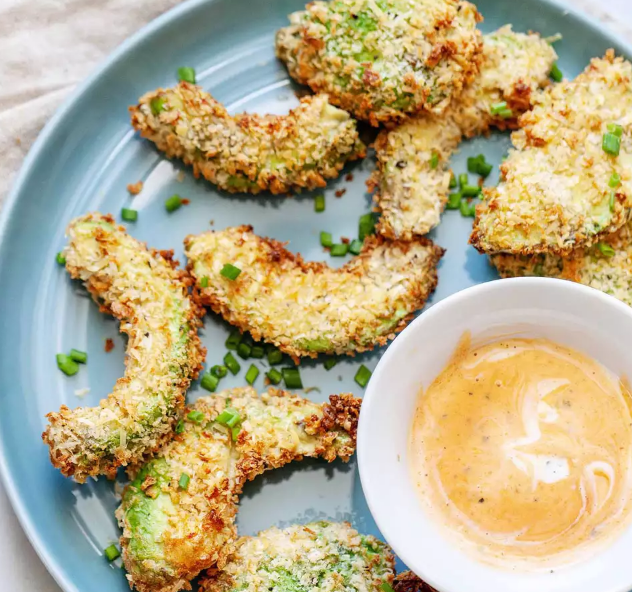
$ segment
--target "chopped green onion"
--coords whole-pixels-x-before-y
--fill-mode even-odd
[[[504,101],[497,103],[491,105],[490,111],[492,115],[498,115],[504,110],[508,109],[507,103]]]
[[[206,390],[210,392],[214,392],[219,384],[219,377],[209,372],[205,372],[202,377],[200,384]]]
[[[138,211],[133,209],[126,208],[122,208],[121,213],[121,218],[125,221],[129,222],[133,222],[137,221],[138,217]]]
[[[243,359],[247,359],[250,357],[252,349],[251,346],[244,342],[243,342],[238,345],[237,350],[238,355]]]
[[[120,557],[120,553],[118,549],[115,544],[113,544],[104,549],[104,553],[107,560],[111,562]]]
[[[537,263],[534,267],[534,273],[536,276],[541,277],[544,275],[544,267],[542,263]]]
[[[320,195],[315,196],[315,200],[314,205],[315,212],[320,213],[325,211],[325,196],[322,194],[318,194]]]
[[[201,411],[197,410],[193,410],[188,413],[187,418],[189,420],[194,423],[199,424],[201,423],[204,418],[204,414]]]
[[[233,408],[227,407],[216,419],[217,422],[228,427],[233,427],[241,422],[241,417],[238,411]]]
[[[201,278],[199,283],[201,288],[207,288],[209,284],[209,278],[208,276],[204,276]]]
[[[251,364],[251,365],[247,372],[246,371],[245,379],[248,384],[251,385],[255,382],[260,372],[258,368],[253,364]]]
[[[597,246],[601,253],[605,256],[609,258],[615,255],[615,250],[609,244],[600,242],[601,243],[597,243]]]
[[[256,345],[252,347],[251,353],[251,357],[255,358],[260,359],[264,357],[265,353],[264,347],[260,345]]]
[[[235,331],[230,334],[225,343],[225,347],[230,350],[235,350],[241,342],[243,336],[239,331]]]
[[[354,378],[355,382],[363,388],[367,385],[371,377],[372,373],[365,365],[361,365],[356,374]]]
[[[476,207],[475,203],[468,204],[467,201],[463,200],[460,205],[460,211],[463,217],[475,217]]]
[[[433,151],[429,163],[430,161],[430,168],[432,169],[436,169],[439,163],[439,155],[438,153]]]
[[[556,82],[561,82],[563,79],[563,75],[557,64],[558,63],[554,63],[550,71],[549,75],[552,80]]]
[[[77,363],[68,356],[64,354],[57,354],[56,359],[58,367],[62,372],[68,376],[73,376],[79,371],[79,367]]]
[[[362,249],[363,243],[363,242],[357,239],[355,239],[350,243],[349,248],[349,252],[350,252],[355,255],[359,255]]]
[[[462,187],[469,184],[469,178],[467,174],[465,173],[461,174],[460,174],[458,178],[459,180],[459,186]]]
[[[460,192],[463,197],[475,197],[479,195],[483,190],[477,185],[463,185]]]
[[[150,102],[150,107],[152,114],[156,116],[160,114],[161,112],[165,110],[164,106],[167,100],[163,97],[154,97]]]
[[[271,346],[267,353],[267,359],[270,365],[276,365],[281,363],[283,359],[283,353],[279,350]]]
[[[302,388],[303,386],[299,370],[296,368],[282,368],[282,374],[286,388]]]
[[[227,262],[220,271],[220,274],[224,277],[232,281],[236,280],[241,273],[241,269]]]
[[[613,156],[618,156],[620,151],[620,143],[621,141],[619,137],[613,133],[609,132],[603,135],[602,146],[603,151]]]
[[[236,442],[239,434],[241,430],[241,426],[239,424],[231,429],[231,433],[232,441],[235,442]]]
[[[187,490],[189,485],[190,479],[189,475],[185,474],[187,473],[182,473],[179,479],[178,484],[179,488],[183,490]]]
[[[386,582],[383,582],[380,586],[381,590],[384,592],[394,592],[393,588]]]
[[[324,363],[324,368],[328,371],[336,365],[337,365],[338,361],[337,359],[333,358],[328,358]]]
[[[184,422],[182,419],[179,419],[175,426],[174,430],[176,434],[180,434],[183,433],[185,427]]]
[[[278,385],[281,381],[283,377],[281,372],[277,371],[279,370],[272,368],[274,369],[272,369],[266,373],[266,376],[272,385]]]
[[[513,117],[513,112],[511,109],[507,108],[500,111],[498,114],[502,119],[509,119]]]
[[[224,357],[224,364],[233,375],[237,375],[241,368],[235,357],[229,351]]]
[[[367,213],[369,214],[362,215],[359,220],[359,229],[358,238],[363,241],[367,236],[374,234],[375,230],[375,219],[372,213]]]
[[[447,203],[446,208],[450,210],[454,210],[459,209],[461,201],[462,196],[460,192],[449,194]]]
[[[484,154],[480,154],[475,157],[469,157],[467,160],[467,167],[469,172],[477,174],[484,178],[486,178],[491,172],[493,168],[492,164],[487,163]]]
[[[320,234],[320,242],[323,247],[330,247],[333,245],[332,234],[327,232],[321,231]]]
[[[619,174],[615,172],[611,176],[608,184],[611,188],[615,188],[619,186],[621,182],[621,178]]]
[[[349,247],[348,245],[344,243],[339,243],[341,244],[334,244],[331,246],[330,255],[336,257],[340,256],[344,256],[347,254]]]
[[[65,265],[66,263],[66,258],[63,253],[62,251],[61,251],[56,254],[56,262],[61,265]]]
[[[623,128],[620,124],[612,123],[607,125],[607,131],[620,138],[622,137],[623,132]]]
[[[222,365],[214,365],[211,369],[211,374],[219,378],[224,378],[227,374],[227,370],[226,366]]]
[[[79,363],[86,364],[88,359],[88,354],[85,352],[75,349],[71,349],[69,353],[69,357],[74,361]]]
[[[457,182],[456,178],[452,172],[451,174],[449,184],[449,189],[452,189],[457,187]]]
[[[609,208],[612,213],[615,209],[616,195],[615,191],[610,192],[609,204]]]
[[[194,68],[188,67],[180,67],[177,72],[178,74],[178,80],[188,82],[192,84],[196,84],[196,73]]]
[[[179,195],[175,194],[166,200],[165,205],[166,210],[171,213],[180,208],[182,204],[182,199]]]

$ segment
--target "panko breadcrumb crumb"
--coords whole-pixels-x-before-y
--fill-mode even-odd
[[[197,333],[203,311],[189,295],[190,279],[184,271],[178,269],[171,253],[148,250],[145,245],[128,235],[123,227],[117,226],[112,217],[94,213],[73,220],[68,227],[69,245],[63,250],[67,269],[71,276],[82,281],[102,310],[112,314],[121,321],[121,331],[128,335],[128,343],[125,376],[117,381],[111,394],[95,408],[81,407],[71,410],[63,405],[59,411],[47,415],[49,423],[42,437],[50,449],[51,462],[65,475],[83,483],[89,476],[105,475],[113,479],[119,466],[138,463],[168,440],[184,406],[185,393],[190,383],[199,373],[205,353]]]
[[[558,84],[536,96],[534,108],[520,118],[520,130],[511,135],[515,148],[501,166],[501,181],[497,187],[486,189],[484,202],[479,205],[470,241],[480,252],[493,253],[503,252],[526,255],[541,253],[569,254],[576,247],[587,247],[623,226],[629,218],[632,208],[632,65],[609,50],[603,58],[595,58],[575,80]],[[617,156],[609,154],[602,148],[604,134],[609,133],[609,128],[620,134],[620,151]],[[615,174],[621,181],[613,187],[610,183]]]
[[[386,545],[374,537],[361,535],[347,523],[320,521],[281,529],[273,527],[253,537],[241,537],[226,566],[221,570],[211,570],[200,584],[200,592],[350,592],[382,592],[393,583],[394,571],[394,556]]]
[[[125,489],[117,517],[123,530],[121,541],[122,553],[130,584],[141,592],[173,592],[190,588],[189,582],[202,570],[213,567],[223,568],[237,538],[234,522],[238,498],[244,484],[263,472],[306,457],[321,457],[328,461],[340,458],[346,462],[355,451],[357,423],[361,401],[348,394],[331,396],[328,403],[320,404],[274,389],[258,396],[254,389],[247,387],[232,389],[198,399],[185,413],[183,423],[176,427],[174,439],[134,475],[132,483]]]
[[[366,148],[359,138],[354,120],[345,112],[329,104],[326,94],[302,98],[300,105],[285,116],[272,115],[240,114],[232,117],[224,107],[200,87],[181,81],[178,86],[170,89],[159,89],[143,96],[138,105],[130,107],[132,125],[170,158],[179,158],[192,167],[195,177],[201,176],[228,192],[257,194],[262,191],[270,191],[275,194],[325,187],[327,179],[336,178],[346,162],[364,157]]]
[[[377,190],[374,200],[382,213],[377,230],[386,237],[409,240],[415,235],[424,235],[438,224],[448,196],[451,173],[448,169],[448,161],[463,137],[471,137],[487,132],[491,126],[503,129],[516,127],[518,115],[530,108],[532,97],[537,89],[548,85],[549,73],[557,57],[553,48],[536,33],[525,34],[512,31],[510,24],[484,37],[482,71],[476,79],[460,96],[456,97],[443,115],[420,114],[392,130],[383,130],[375,141],[377,168],[368,182],[370,190]],[[505,118],[492,114],[491,107],[504,101],[513,115]]]
[[[589,286],[607,293],[632,306],[632,222],[628,222],[624,227],[612,234],[603,238],[601,242],[588,248],[579,248],[564,256],[552,254],[544,254],[525,256],[500,253],[490,256],[491,262],[498,270],[501,277],[543,276],[569,280]]]
[[[265,340],[297,359],[302,356],[316,357],[320,353],[352,355],[384,344],[406,325],[416,311],[421,309],[437,284],[437,264],[444,251],[426,238],[410,242],[386,241],[380,237],[367,237],[360,254],[341,268],[333,269],[321,262],[308,262],[286,250],[283,243],[255,235],[250,226],[240,226],[185,238],[185,249],[190,272],[195,278],[200,301],[242,331],[249,331],[255,340]],[[235,280],[224,278],[220,272],[226,263],[236,266],[242,271]]]
[[[475,25],[480,18],[473,4],[458,0],[338,0],[330,2],[316,0],[308,4],[305,10],[290,15],[290,25],[276,33],[276,55],[286,63],[290,75],[300,83],[309,85],[314,92],[327,92],[333,103],[376,126],[383,122],[396,122],[424,108],[439,114],[478,71],[481,48],[481,36]]]

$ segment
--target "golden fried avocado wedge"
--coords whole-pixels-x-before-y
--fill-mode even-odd
[[[386,241],[379,237],[366,238],[360,254],[341,268],[335,270],[322,262],[305,262],[301,257],[286,250],[283,243],[255,235],[249,225],[186,237],[185,248],[189,271],[195,277],[200,301],[242,331],[249,331],[255,340],[265,340],[297,359],[303,356],[315,357],[320,353],[352,355],[384,344],[406,325],[414,313],[422,308],[437,284],[437,265],[444,251],[425,238],[410,242]],[[227,262],[242,271],[234,280],[224,277],[221,272]]]
[[[128,337],[125,375],[117,381],[111,394],[96,407],[81,407],[71,410],[63,405],[59,411],[47,414],[49,422],[42,438],[50,448],[51,462],[65,475],[83,483],[89,476],[105,475],[112,479],[118,467],[138,463],[168,440],[183,410],[185,393],[192,379],[197,378],[205,353],[197,334],[203,311],[189,295],[190,279],[171,258],[171,253],[150,250],[142,243],[133,238],[109,216],[93,213],[73,220],[68,227],[69,244],[64,250],[67,270],[73,278],[81,280],[103,311],[110,313],[121,321],[121,329]]]
[[[480,251],[491,254],[501,252],[526,255],[541,253],[566,254],[578,247],[591,245],[623,226],[630,216],[632,203],[632,63],[616,57],[611,49],[602,59],[597,58],[573,81],[558,84],[535,97],[535,107],[520,118],[521,129],[511,136],[515,148],[501,167],[501,181],[497,187],[485,190],[485,200],[478,207],[470,242]]]
[[[336,178],[346,162],[363,157],[366,150],[358,135],[355,121],[345,112],[329,104],[326,94],[302,98],[300,105],[285,116],[245,114],[231,116],[224,107],[200,87],[184,82],[173,88],[157,90],[144,95],[137,106],[130,107],[132,125],[169,157],[182,159],[187,165],[192,165],[195,176],[201,176],[228,192],[257,194],[262,191],[270,191],[276,194],[324,187],[327,179]]]
[[[602,291],[615,297],[632,307],[632,221],[628,223],[616,232],[603,238],[599,243],[588,248],[578,248],[566,255],[544,254],[525,256],[500,253],[490,256],[490,260],[503,278],[529,276],[545,276],[575,281]]]
[[[434,588],[422,580],[411,571],[399,573],[395,578],[393,586],[394,592],[437,592]]]
[[[188,582],[204,569],[216,566],[221,569],[237,537],[234,521],[237,509],[237,498],[245,482],[266,471],[306,457],[321,457],[329,461],[340,458],[347,462],[355,449],[357,423],[361,401],[350,395],[332,395],[328,403],[316,404],[306,399],[273,389],[259,396],[251,387],[232,389],[198,399],[185,413],[184,420],[175,430],[177,435],[159,451],[155,457],[141,468],[124,491],[117,517],[123,530],[121,546],[130,584],[141,592],[176,592],[190,587]]]
[[[477,72],[481,48],[481,36],[475,26],[480,17],[472,4],[458,0],[338,0],[331,2],[317,0],[308,4],[305,10],[290,15],[290,26],[279,31],[276,40],[276,55],[286,63],[290,75],[299,82],[310,86],[314,92],[327,92],[331,102],[352,113],[356,118],[369,121],[373,126],[383,122],[395,122],[424,108],[438,113],[444,110],[450,101]]]
[[[390,238],[409,240],[415,235],[426,234],[437,225],[448,198],[450,175],[447,163],[463,137],[470,137],[484,133],[492,126],[503,129],[516,127],[518,116],[530,107],[533,94],[540,88],[547,85],[551,68],[558,57],[552,47],[537,34],[516,33],[507,25],[483,38],[483,60],[479,76],[454,100],[442,115],[422,113],[393,129],[381,131],[375,142],[377,167],[368,183],[371,190],[377,190],[374,199],[382,214],[378,226],[379,233]],[[502,116],[495,112],[504,103]]]
[[[394,557],[387,545],[373,537],[361,535],[348,524],[319,521],[283,529],[271,528],[253,537],[241,537],[237,542],[235,550],[223,570],[211,570],[200,584],[200,592],[253,592],[257,591],[280,592],[347,592],[351,590],[366,592],[384,592],[383,583],[390,587],[393,582],[394,570]]]

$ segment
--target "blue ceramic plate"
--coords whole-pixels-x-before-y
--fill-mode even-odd
[[[159,18],[119,48],[54,117],[33,148],[3,212],[0,233],[0,308],[2,315],[0,343],[0,469],[14,507],[33,545],[65,592],[126,592],[128,588],[122,570],[107,563],[101,551],[120,536],[113,514],[117,504],[113,484],[103,479],[80,487],[65,479],[49,465],[47,449],[40,439],[46,413],[61,406],[96,405],[123,372],[124,344],[115,321],[99,313],[80,285],[71,282],[54,257],[64,244],[64,230],[70,219],[93,209],[114,214],[132,203],[139,212],[139,222],[128,226],[131,233],[156,248],[174,248],[181,258],[183,237],[213,228],[250,223],[259,234],[290,242],[290,248],[310,259],[329,259],[319,245],[319,232],[326,229],[336,236],[356,236],[358,216],[368,211],[371,203],[363,185],[373,165],[371,157],[349,168],[354,181],[340,179],[327,187],[327,212],[316,215],[310,193],[293,198],[229,196],[203,181],[195,181],[189,170],[166,160],[132,132],[126,107],[148,90],[174,84],[178,66],[195,66],[199,82],[232,110],[283,113],[296,104],[293,86],[273,53],[273,33],[287,22],[286,15],[303,7],[303,0],[193,0]],[[264,528],[323,517],[350,520],[361,532],[379,534],[366,506],[354,461],[347,465],[304,462],[265,475],[246,487],[237,523],[242,534],[252,534]],[[511,22],[518,31],[536,30],[547,36],[560,32],[564,40],[557,45],[562,71],[571,78],[581,71],[593,56],[602,55],[609,46],[629,56],[632,51],[586,19],[547,0],[481,0],[477,5],[485,18],[484,31]],[[471,220],[449,211],[432,238],[449,250],[441,264],[439,285],[434,301],[471,285],[496,277],[484,258],[466,244]],[[339,391],[363,392],[352,380],[360,362],[374,368],[381,352],[346,360],[327,373],[320,362],[301,364],[304,385],[320,387],[309,395],[317,400]],[[483,151],[491,162],[498,163],[509,145],[506,134],[466,143],[454,162],[455,171],[463,171],[466,156]],[[203,336],[210,366],[223,357],[227,326],[214,316],[207,316]],[[91,360],[75,377],[67,378],[56,367],[55,354],[74,347],[88,352]],[[165,212],[164,200],[175,192],[191,200],[191,204],[170,215]],[[142,179],[144,191],[132,200],[125,186]],[[244,385],[243,375],[222,381],[224,387]],[[104,339],[113,338],[116,347],[109,355],[104,352]],[[190,401],[202,394],[197,384],[189,392]],[[74,393],[90,387],[90,393],[81,400]],[[333,194],[344,187],[346,193],[338,200]]]

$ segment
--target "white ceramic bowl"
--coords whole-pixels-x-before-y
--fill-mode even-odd
[[[475,340],[505,336],[544,337],[577,349],[594,358],[618,375],[632,378],[632,309],[610,296],[575,283],[545,278],[520,278],[494,281],[476,286],[451,296],[428,309],[397,337],[382,358],[373,374],[362,404],[357,447],[360,476],[369,507],[384,537],[410,569],[441,592],[627,592],[632,589],[632,528],[628,528],[611,544],[580,563],[542,573],[504,570],[482,563],[460,549],[452,537],[447,537],[444,528],[428,516],[413,485],[409,469],[408,438],[419,389],[427,387],[445,366],[464,331],[469,330]]]

